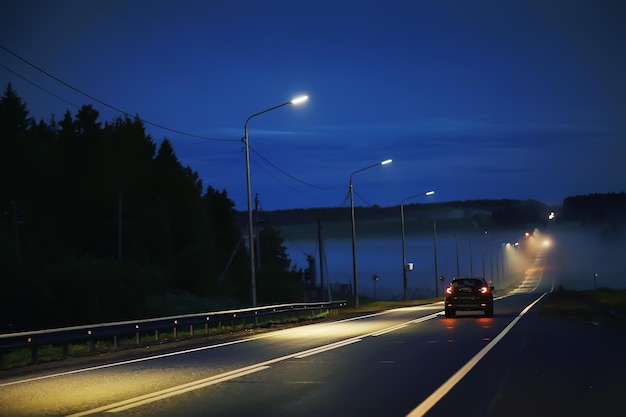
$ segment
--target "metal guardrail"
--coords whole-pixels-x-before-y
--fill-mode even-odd
[[[321,310],[333,310],[346,307],[348,303],[344,300],[341,301],[285,304],[243,309],[201,313],[176,316],[77,326],[53,329],[29,331],[7,334],[0,334],[0,353],[20,348],[32,347],[32,360],[37,361],[37,347],[44,345],[63,345],[64,356],[67,356],[67,344],[73,342],[82,342],[89,341],[92,351],[96,340],[112,337],[114,346],[116,349],[119,336],[135,334],[137,344],[140,344],[140,333],[155,332],[155,339],[158,340],[158,332],[165,329],[173,329],[175,335],[179,327],[188,326],[192,336],[194,331],[194,326],[203,325],[207,333],[210,326],[214,323],[244,321],[264,316],[294,312]]]

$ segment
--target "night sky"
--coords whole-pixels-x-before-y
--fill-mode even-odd
[[[556,205],[569,195],[626,191],[626,2],[620,0],[586,1],[390,1],[297,0],[145,1],[58,1],[2,0],[0,21],[0,73],[2,91],[10,81],[36,120],[60,119],[68,108],[74,115],[83,104],[94,104],[104,123],[122,114],[113,107],[142,118],[156,143],[169,137],[181,162],[199,173],[205,185],[226,191],[239,210],[246,210],[245,156],[243,146],[244,122],[249,116],[306,93],[310,98],[304,105],[288,105],[259,116],[249,122],[252,188],[264,210],[347,206],[348,182],[353,172],[391,157],[394,163],[360,172],[353,177],[356,205],[397,206],[405,197],[434,189],[437,195],[414,202],[512,198],[537,200]],[[154,123],[189,135],[154,127]],[[59,83],[40,69],[68,84]]]

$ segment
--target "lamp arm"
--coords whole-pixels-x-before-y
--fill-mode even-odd
[[[250,119],[251,119],[262,114],[272,111],[276,109],[287,105],[292,104],[292,103],[293,102],[289,101],[267,109],[254,114],[253,114],[247,118],[244,125],[244,129],[247,129],[247,125]]]

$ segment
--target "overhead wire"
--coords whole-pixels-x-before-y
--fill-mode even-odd
[[[372,206],[372,204],[371,204],[366,200],[359,194],[357,192],[353,191],[353,193],[357,195],[367,206]]]
[[[181,135],[203,140],[226,142],[238,142],[241,140],[235,139],[226,139],[216,138],[198,135],[172,128],[166,126],[137,116],[133,116],[128,112],[121,109],[87,93],[73,86],[24,58],[3,45],[0,44],[0,48],[31,67],[73,91],[94,101],[106,107],[131,118],[135,117],[142,122],[160,129]],[[344,187],[325,187],[316,185],[302,180],[286,172],[261,154],[253,148],[249,147],[252,152],[270,166],[285,176],[297,182],[312,188],[324,190],[337,190]],[[79,106],[71,102],[30,80],[13,70],[2,64],[0,66],[9,72],[65,103],[75,108],[79,108]],[[311,197],[292,187],[270,173],[263,167],[257,163],[258,166],[280,183],[299,193],[308,197]],[[362,200],[368,204],[361,196]]]
[[[316,197],[314,197],[309,195],[297,189],[286,183],[271,173],[263,166],[253,159],[252,162],[254,164],[265,172],[277,181],[285,186],[298,193],[307,197],[314,198]]]
[[[336,190],[344,188],[342,187],[325,187],[319,186],[303,181],[288,173],[281,169],[266,158],[256,151],[253,147],[249,146],[250,150],[255,154],[262,159],[269,165],[284,175],[304,185],[314,188],[325,190]]]
[[[306,257],[310,256],[310,253],[308,253],[305,251],[288,236],[287,236],[282,228],[280,230],[281,235],[285,238],[283,239],[287,240],[292,245]]]
[[[4,65],[5,64],[0,63],[0,67],[4,68],[7,71],[36,87],[56,98],[71,106],[75,108],[79,108],[79,106],[50,91],[43,87],[30,80],[13,70]]]
[[[0,49],[2,49],[16,58],[68,88],[106,107],[131,118],[135,116],[117,107],[95,97],[73,86],[27,60],[3,45],[0,44]],[[194,134],[171,128],[142,118],[136,117],[144,123],[161,129],[167,131],[181,135],[204,140],[224,142],[239,142],[239,140],[233,139],[224,139],[208,137]]]

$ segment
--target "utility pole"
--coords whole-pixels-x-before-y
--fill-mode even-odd
[[[257,252],[256,261],[256,269],[258,272],[261,268],[261,264],[260,241],[260,231],[258,227],[259,221],[259,206],[260,202],[259,200],[258,193],[256,193],[254,202],[255,204],[255,223],[257,232],[256,237],[256,254]]]
[[[469,247],[470,265],[470,276],[473,277],[474,277],[473,268],[473,263],[472,244],[472,239],[470,236],[469,241]]]
[[[324,301],[324,273],[323,256],[324,250],[322,236],[322,226],[321,219],[318,219],[318,237],[319,257],[320,279],[320,284],[322,295],[322,301]]]
[[[435,295],[436,299],[439,295],[438,294],[438,287],[439,285],[438,278],[439,280],[438,273],[437,248],[436,222],[436,218],[433,221],[433,225],[434,247],[434,258],[435,280]]]
[[[459,258],[458,239],[458,234],[459,233],[455,232],[455,236],[456,252],[456,261],[457,277],[460,277],[460,271]]]
[[[121,188],[118,192],[118,246],[117,250],[118,248],[117,254],[118,262],[122,262],[122,205],[122,193]]]

